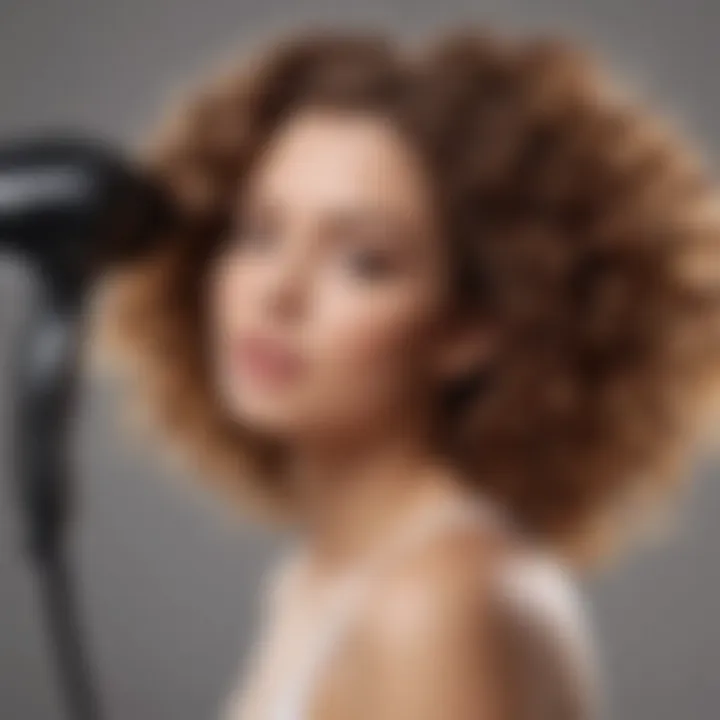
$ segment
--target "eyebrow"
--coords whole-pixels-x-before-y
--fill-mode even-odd
[[[365,229],[375,231],[378,236],[391,237],[399,240],[392,245],[407,246],[411,251],[413,248],[408,241],[409,237],[424,233],[422,227],[402,213],[371,205],[359,206],[348,205],[334,208],[323,214],[321,225],[324,229],[341,230],[347,228]],[[251,212],[256,209],[272,213],[283,213],[283,204],[276,199],[269,198],[261,192],[254,193],[250,192],[237,206],[234,213],[236,220],[241,220],[247,212]]]
[[[408,232],[414,233],[415,229],[414,224],[398,214],[382,210],[362,208],[364,209],[345,209],[338,211],[333,211],[330,218],[327,222],[331,225],[343,227],[355,227],[363,229],[380,230],[382,235],[396,237],[401,240],[407,237]]]

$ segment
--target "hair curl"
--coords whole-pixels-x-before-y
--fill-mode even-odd
[[[720,230],[714,186],[697,159],[668,128],[616,90],[589,56],[564,39],[535,37],[513,40],[478,31],[449,33],[421,51],[407,52],[380,34],[309,33],[284,39],[206,84],[180,109],[175,109],[146,154],[146,168],[172,195],[180,214],[152,253],[118,272],[113,299],[101,316],[112,353],[134,361],[136,397],[179,447],[236,496],[276,504],[283,484],[272,474],[272,451],[219,411],[211,391],[204,351],[201,293],[202,269],[225,232],[233,200],[272,130],[295,109],[311,102],[386,113],[403,128],[432,173],[445,223],[447,246],[455,260],[458,309],[491,318],[503,335],[498,357],[474,386],[455,391],[442,418],[447,449],[473,482],[502,500],[529,531],[546,540],[583,544],[613,504],[639,490],[659,497],[678,480],[700,417],[705,417],[720,376]]]

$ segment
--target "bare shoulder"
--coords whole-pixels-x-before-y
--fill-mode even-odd
[[[481,717],[491,720],[501,720],[499,684],[492,656],[486,650],[491,645],[487,635],[490,624],[486,622],[489,594],[484,588],[489,578],[488,570],[504,550],[496,539],[464,528],[435,539],[386,571],[364,604],[361,620],[363,643],[369,658],[367,664],[366,697],[370,696],[370,714],[378,720],[441,719],[452,717],[460,720]]]
[[[509,552],[506,539],[501,535],[480,529],[461,528],[444,534],[399,563],[394,564],[375,586],[372,599],[366,606],[368,628],[382,641],[404,643],[421,641],[428,634],[441,632],[452,624],[476,620],[479,612],[490,600],[492,578],[498,571]]]
[[[405,684],[425,710],[437,699],[439,706],[454,698],[457,705],[457,717],[473,717],[480,709],[489,718],[547,717],[537,709],[548,708],[547,716],[559,720],[578,720],[592,717],[593,673],[588,630],[582,600],[573,580],[560,564],[543,555],[526,553],[504,537],[480,531],[453,532],[418,554],[382,581],[368,607],[365,625],[378,666],[384,668],[385,677],[395,677],[398,685]]]

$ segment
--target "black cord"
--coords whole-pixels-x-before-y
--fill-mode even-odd
[[[67,720],[100,720],[101,715],[83,642],[76,589],[69,562],[68,544],[74,485],[69,459],[71,422],[75,407],[83,324],[82,315],[76,308],[66,305],[41,283],[32,311],[16,347],[16,407],[15,466],[19,500],[27,525],[27,546],[29,561],[36,568],[48,633],[67,710]]]
[[[98,699],[93,691],[94,685],[91,677],[90,666],[81,638],[82,634],[79,620],[80,614],[71,572],[65,553],[56,547],[53,551],[36,556],[36,565],[43,598],[46,622],[58,669],[61,688],[64,694],[69,720],[99,720],[101,716]]]

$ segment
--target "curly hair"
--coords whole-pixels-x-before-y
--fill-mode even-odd
[[[178,215],[153,252],[119,271],[102,317],[105,347],[136,369],[132,398],[211,482],[259,508],[281,513],[283,488],[275,451],[221,412],[211,390],[203,326],[202,270],[225,234],[234,198],[271,133],[292,111],[311,103],[384,113],[403,129],[433,179],[444,224],[444,240],[454,265],[457,311],[495,323],[503,338],[494,362],[469,382],[449,390],[441,419],[443,448],[477,487],[500,499],[534,537],[568,548],[586,546],[616,509],[637,496],[659,498],[678,485],[701,421],[712,416],[720,367],[720,229],[715,186],[696,155],[669,126],[648,113],[604,74],[591,56],[563,37],[510,38],[476,29],[450,33],[411,51],[381,33],[304,33],[284,38],[206,83],[169,116],[147,148],[144,166],[173,196]]]

